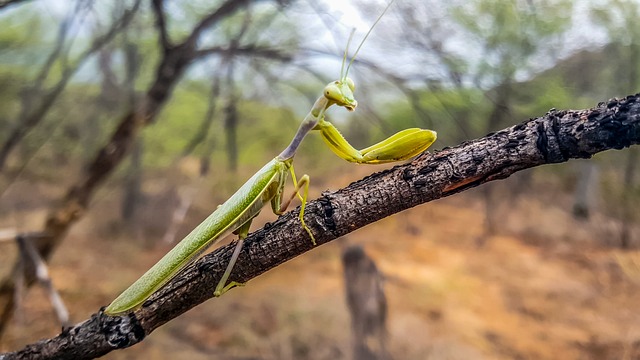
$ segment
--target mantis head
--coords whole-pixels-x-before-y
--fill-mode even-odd
[[[345,76],[341,80],[337,80],[326,85],[323,92],[325,97],[331,102],[339,106],[345,107],[349,111],[354,111],[357,106],[357,102],[354,97],[355,85],[352,79]]]

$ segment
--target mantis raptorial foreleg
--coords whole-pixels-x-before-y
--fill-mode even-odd
[[[340,157],[351,162],[366,164],[375,164],[400,161],[408,159],[424,151],[435,141],[437,134],[430,130],[414,128],[403,130],[388,138],[378,143],[361,150],[355,149],[330,122],[322,120],[318,123],[314,129],[320,131],[323,139],[330,149]]]

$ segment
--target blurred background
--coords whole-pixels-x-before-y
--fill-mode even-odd
[[[338,78],[350,30],[355,29],[350,55],[387,4],[379,1],[283,1],[276,2],[164,1],[74,1],[2,0],[0,8],[0,351],[13,350],[59,332],[60,324],[41,285],[23,288],[15,270],[20,258],[14,234],[38,232],[65,221],[55,242],[46,244],[50,276],[76,323],[106,305],[239,187],[250,176],[285,147],[326,83]],[[365,257],[376,286],[377,318],[376,355],[380,359],[630,359],[640,357],[640,315],[636,312],[640,286],[640,148],[602,153],[595,158],[523,171],[510,178],[398,214],[317,249],[175,319],[132,348],[111,353],[105,358],[346,359],[357,357],[357,307],[349,294],[349,259]],[[638,92],[640,78],[640,2],[635,0],[587,1],[490,0],[448,1],[396,0],[368,38],[350,70],[360,107],[353,113],[333,107],[327,116],[356,147],[365,147],[407,127],[435,129],[440,136],[433,149],[456,145],[556,109],[579,109]],[[384,167],[349,164],[338,158],[312,132],[295,157],[296,170],[311,175],[311,199],[328,189],[335,190]],[[104,166],[93,161],[100,154],[118,153],[108,139],[130,118],[140,119],[111,173],[99,175]],[[89,206],[63,221],[59,214],[76,194],[88,188],[79,202]],[[254,223],[254,229],[276,218],[267,208]]]

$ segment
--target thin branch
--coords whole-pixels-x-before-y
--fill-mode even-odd
[[[48,294],[53,308],[61,324],[62,328],[66,328],[70,325],[69,318],[69,313],[57,290],[54,286],[45,263],[31,242],[36,238],[31,238],[24,236],[17,236],[16,240],[18,244],[22,258],[21,263],[25,264],[27,259],[35,267],[36,277]],[[23,269],[28,268],[23,265]]]
[[[551,111],[542,117],[533,119],[452,148],[446,148],[432,154],[425,153],[411,162],[367,177],[335,192],[326,192],[318,199],[307,203],[305,221],[320,245],[388,216],[424,203],[461,192],[487,182],[506,178],[521,170],[546,164],[565,162],[575,158],[588,158],[599,152],[611,149],[620,149],[640,143],[640,97],[630,96],[625,99],[601,103],[595,108],[583,110]],[[232,254],[235,243],[220,248],[198,260],[151,297],[137,310],[121,316],[108,316],[101,312],[55,337],[32,344],[17,352],[5,354],[3,360],[16,359],[87,359],[103,355],[113,350],[129,347],[141,341],[158,327],[212,297],[212,290],[218,282]],[[268,226],[253,233],[247,238],[231,277],[233,281],[244,283],[269,270],[314,248],[298,218],[299,209],[295,209]]]
[[[152,9],[155,16],[156,23],[155,23],[159,33],[159,39],[160,45],[163,50],[167,50],[172,46],[169,38],[166,21],[166,18],[164,10],[164,0],[152,0]]]
[[[189,36],[184,42],[184,44],[190,44],[194,46],[204,30],[208,29],[214,24],[233,13],[238,9],[246,6],[252,2],[249,0],[228,0],[220,6],[216,11],[211,13],[200,21]]]
[[[200,125],[192,138],[187,143],[187,144],[182,151],[180,157],[183,158],[191,154],[195,149],[199,145],[206,139],[214,119],[214,116],[216,112],[216,103],[220,93],[220,77],[218,73],[213,76],[211,90],[208,99],[208,105],[206,113]]]
[[[257,57],[261,57],[284,62],[288,62],[292,60],[293,56],[285,51],[272,48],[255,45],[246,45],[248,46],[230,47],[222,47],[218,46],[196,50],[194,58],[197,58],[213,54],[223,54],[232,53],[235,55],[239,55]]]
[[[0,9],[11,6],[16,5],[26,2],[30,0],[3,0],[1,1],[0,2]]]
[[[209,98],[209,102],[207,111],[200,125],[199,129],[185,147],[181,154],[181,158],[188,156],[198,145],[206,139],[208,133],[213,120],[216,109],[216,101],[220,94],[220,79],[219,70],[213,75],[211,93]],[[231,39],[230,44],[220,63],[219,69],[226,66],[231,69],[230,63],[242,38],[246,33],[251,22],[251,12],[247,10],[241,28],[237,34]]]
[[[41,90],[43,84],[50,72],[57,59],[61,57],[61,53],[65,50],[65,45],[71,24],[82,8],[81,5],[82,2],[78,2],[74,8],[62,21],[58,30],[54,48],[50,53],[31,87],[36,91]]]

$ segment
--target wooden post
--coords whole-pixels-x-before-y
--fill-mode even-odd
[[[345,276],[345,284],[348,308],[351,314],[352,322],[354,360],[386,360],[391,358],[386,350],[386,331],[387,303],[384,293],[382,276],[371,258],[369,258],[360,246],[349,246],[344,250],[342,258]]]

